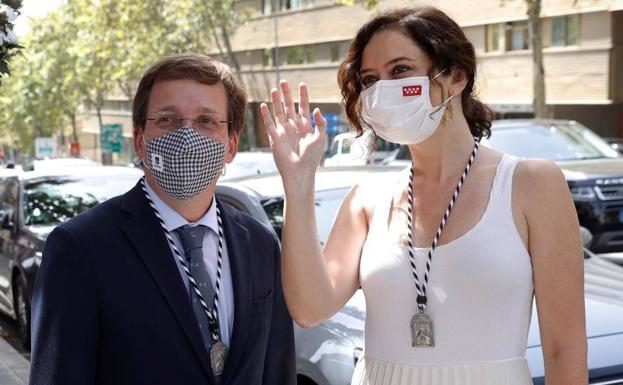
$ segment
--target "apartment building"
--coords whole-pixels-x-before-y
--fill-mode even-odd
[[[232,46],[241,67],[241,77],[249,95],[250,123],[255,128],[258,147],[268,146],[268,140],[259,113],[259,103],[268,101],[270,89],[282,78],[295,85],[302,81],[308,84],[312,103],[327,113],[332,135],[349,129],[341,103],[341,98],[336,80],[338,67],[357,29],[375,13],[390,7],[429,4],[442,9],[458,22],[475,46],[479,64],[477,87],[481,98],[501,116],[511,117],[532,116],[532,60],[525,0],[447,0],[429,1],[381,0],[376,8],[369,10],[360,4],[352,6],[335,5],[334,0],[239,0],[238,7],[253,9],[255,16],[235,31],[231,38]],[[542,0],[542,34],[546,80],[546,99],[554,118],[577,119],[603,136],[623,136],[623,0]],[[120,111],[110,108],[103,120],[120,120]],[[125,136],[131,137],[131,123],[128,119],[124,126]],[[110,100],[111,107],[122,104],[124,100]]]
[[[532,112],[532,60],[525,0],[446,0],[423,2],[396,0],[381,0],[378,7],[370,11],[359,5],[350,7],[334,5],[332,0],[280,0],[280,6],[274,9],[277,0],[245,0],[240,5],[253,8],[258,16],[236,31],[232,43],[243,69],[242,74],[257,121],[259,145],[267,145],[257,110],[259,103],[267,101],[270,88],[276,84],[278,76],[295,84],[303,80],[309,85],[312,101],[328,113],[332,132],[348,129],[340,102],[341,98],[336,81],[337,69],[356,30],[376,12],[389,7],[428,4],[439,7],[457,21],[476,48],[480,71],[477,83],[481,98],[503,116],[530,116]],[[546,98],[554,117],[579,120],[604,136],[623,136],[623,1],[593,0],[542,0],[542,33],[546,79]]]

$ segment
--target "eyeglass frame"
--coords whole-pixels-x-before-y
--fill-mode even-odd
[[[180,124],[176,127],[168,130],[171,131],[184,127],[183,123],[187,120],[191,121],[192,124],[190,126],[195,129],[194,123],[196,123],[199,118],[194,118],[184,117],[178,114],[174,120]],[[198,116],[205,115],[213,115],[219,118],[215,120],[218,124],[225,123],[228,125],[234,122],[230,120],[219,120],[221,117],[216,113],[209,112],[205,112],[198,115]],[[153,121],[155,126],[160,129],[164,128],[159,127],[156,122],[158,118],[156,117],[149,118],[145,117],[145,121]],[[161,111],[161,113],[167,112],[169,111]],[[171,111],[170,114],[176,114]]]

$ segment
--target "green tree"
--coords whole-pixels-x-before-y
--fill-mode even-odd
[[[5,76],[10,74],[9,66],[8,65],[10,60],[18,54],[20,48],[22,48],[17,42],[17,38],[13,30],[13,22],[18,15],[22,4],[22,0],[1,0],[0,3],[0,81],[4,75]]]
[[[86,106],[85,112],[93,111],[97,116],[101,133],[103,122],[103,111],[107,100],[116,95],[124,95],[129,101],[133,97],[138,80],[147,67],[162,56],[177,52],[205,52],[218,50],[222,60],[226,60],[237,73],[240,69],[229,39],[234,30],[251,15],[247,10],[241,10],[234,0],[179,0],[174,3],[166,0],[67,0],[59,9],[34,22],[28,35],[23,40],[25,47],[23,58],[16,58],[14,75],[3,91],[7,91],[0,99],[0,116],[3,122],[12,122],[4,127],[6,138],[18,137],[24,149],[31,151],[34,136],[64,133],[66,128],[71,126],[74,140],[78,139],[76,121],[81,104]]]

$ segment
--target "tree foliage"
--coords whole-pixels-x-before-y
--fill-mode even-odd
[[[220,57],[238,71],[239,67],[231,48],[229,38],[233,31],[250,16],[250,12],[237,8],[235,0],[177,0],[173,2],[165,0],[67,0],[64,4],[44,17],[31,23],[29,34],[20,41],[24,47],[22,55],[13,61],[13,74],[0,89],[0,115],[5,141],[17,139],[22,149],[31,152],[34,137],[70,132],[76,136],[76,117],[82,106],[98,115],[101,130],[103,109],[110,98],[132,99],[138,80],[147,67],[165,55],[182,52],[220,52]]]
[[[10,60],[17,55],[21,46],[18,44],[16,35],[13,31],[14,22],[15,18],[19,15],[19,11],[21,7],[21,0],[0,0],[0,81],[2,77],[10,74],[9,66],[8,65]]]

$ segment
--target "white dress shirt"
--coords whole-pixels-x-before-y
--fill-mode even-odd
[[[148,194],[156,206],[164,222],[166,229],[170,232],[179,251],[183,254],[183,248],[179,236],[175,230],[181,226],[188,225],[204,225],[209,229],[205,234],[203,241],[203,258],[209,274],[214,290],[216,285],[217,265],[218,226],[215,200],[214,198],[210,207],[204,216],[194,223],[190,223],[182,216],[164,202],[145,180]],[[227,245],[224,238],[223,243],[222,272],[218,306],[219,323],[222,341],[229,346],[234,320],[234,299],[230,265],[228,255]],[[174,257],[173,250],[172,255],[176,263],[187,290],[189,290],[188,278],[179,261]],[[207,301],[212,305],[212,298]]]

